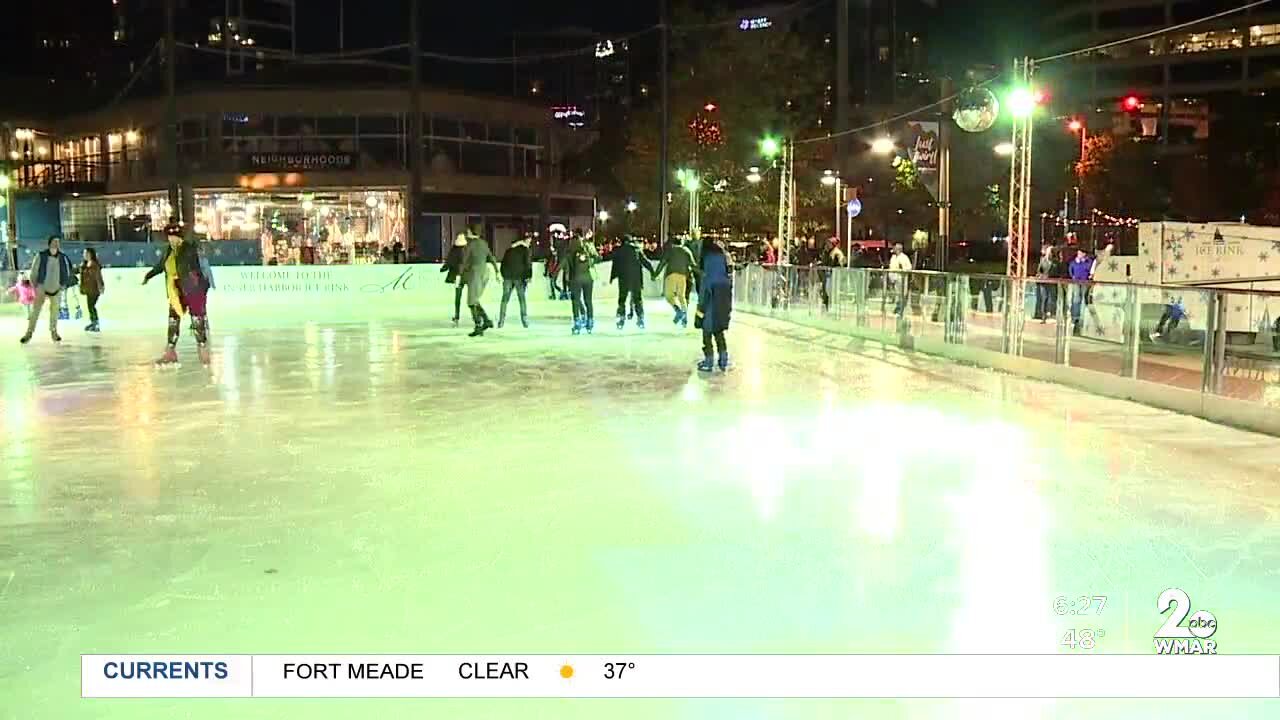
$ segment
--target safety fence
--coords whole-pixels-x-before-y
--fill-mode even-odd
[[[1026,375],[1036,376],[1237,424],[1257,426],[1255,422],[1222,416],[1213,400],[1226,399],[1231,409],[1252,417],[1262,411],[1273,416],[1261,429],[1280,429],[1280,293],[1253,290],[1034,279],[921,271],[898,272],[876,269],[746,265],[735,271],[735,307],[739,310]]]

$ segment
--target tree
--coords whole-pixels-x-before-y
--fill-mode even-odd
[[[773,227],[778,198],[777,174],[760,154],[759,141],[765,135],[801,137],[819,135],[826,65],[818,47],[791,32],[775,31],[740,32],[735,25],[718,22],[733,14],[722,6],[703,13],[686,3],[673,11],[674,26],[696,28],[673,33],[669,132],[671,169],[688,168],[701,177],[700,210],[703,227],[729,226],[741,231],[767,231]],[[655,105],[636,110],[631,119],[624,158],[616,173],[624,192],[633,197],[652,197],[658,186],[660,163],[660,108]],[[800,208],[821,208],[830,202],[830,191],[818,184],[814,169],[820,176],[824,143],[801,147],[795,161]],[[651,233],[657,230],[659,208],[643,202],[632,227]],[[686,211],[685,195],[672,178],[672,229],[679,228]],[[760,166],[766,181],[753,185],[745,182],[750,166]]]

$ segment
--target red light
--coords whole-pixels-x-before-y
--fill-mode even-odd
[[[1132,112],[1140,109],[1142,105],[1142,101],[1135,95],[1125,96],[1122,102],[1122,105],[1125,110]]]
[[[1073,132],[1078,132],[1084,127],[1082,121],[1072,119],[1068,124],[1068,129]]]
[[[717,111],[718,107],[715,103],[709,102],[704,107],[705,112],[712,112]]]

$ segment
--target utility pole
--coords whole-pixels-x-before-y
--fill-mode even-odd
[[[345,54],[345,0],[339,0],[338,23],[338,35],[339,55]]]
[[[181,219],[181,205],[177,148],[178,117],[176,93],[176,33],[175,28],[176,0],[165,0],[165,7],[166,94],[165,128],[163,137],[164,147],[163,160],[165,175],[168,181],[168,199],[172,215],[171,219]]]
[[[952,94],[952,80],[948,77],[943,77],[940,83],[941,98],[943,102],[940,108],[939,126],[939,178],[938,207],[938,241],[935,258],[935,270],[945,271],[949,247],[950,233],[951,185],[951,167],[950,146],[951,138],[950,123],[951,103],[948,99]]]
[[[422,161],[423,149],[422,126],[419,27],[419,0],[411,0],[409,24],[411,56],[409,119],[410,146],[409,151],[410,181],[405,204],[408,216],[406,224],[406,250],[410,255],[421,254],[417,244],[418,239],[416,230],[419,216],[419,201],[422,185]]]
[[[836,120],[834,131],[838,133],[849,129],[849,50],[850,0],[836,0],[837,10],[837,59],[836,88]],[[842,135],[837,142],[836,169],[842,171],[846,169],[842,164],[847,155],[848,139]]]
[[[660,80],[661,120],[658,206],[660,210],[660,220],[659,241],[660,247],[666,247],[669,241],[670,207],[667,199],[669,192],[669,76],[669,39],[670,33],[668,9],[668,0],[659,0],[660,32]]]

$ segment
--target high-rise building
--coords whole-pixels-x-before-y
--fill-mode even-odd
[[[520,33],[513,38],[512,92],[517,97],[545,104],[564,125],[575,128],[596,125],[609,110],[626,110],[633,101],[632,45],[629,40],[616,38],[584,28],[564,28],[556,30]]]
[[[1097,111],[1121,134],[1135,133],[1168,144],[1184,144],[1209,137],[1210,118],[1246,96],[1261,98],[1280,87],[1280,5],[1265,5],[1178,30],[1115,45],[1043,66],[1043,77],[1053,84],[1055,98],[1078,107]],[[1095,46],[1207,17],[1244,4],[1242,0],[1047,0],[1042,50],[1047,55]]]

